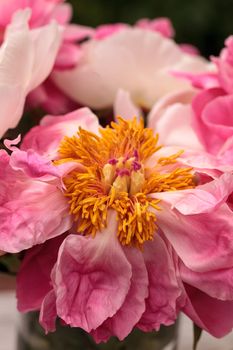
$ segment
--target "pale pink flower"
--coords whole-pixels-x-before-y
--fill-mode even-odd
[[[55,72],[52,77],[59,88],[74,100],[82,104],[97,108],[112,107],[118,90],[122,89],[130,93],[131,98],[136,105],[146,108],[151,108],[158,99],[169,93],[182,91],[191,88],[189,83],[182,79],[178,79],[171,74],[171,71],[200,72],[205,72],[207,68],[207,64],[205,60],[198,56],[192,56],[183,52],[175,42],[155,31],[133,27],[118,30],[118,31],[102,40],[90,40],[82,45],[82,56],[76,68],[69,71]]]
[[[0,48],[0,138],[10,128],[16,127],[22,115],[23,110],[26,97],[30,91],[34,89],[46,79],[52,68],[59,48],[61,37],[61,33],[56,23],[52,23],[44,26],[36,30],[29,30],[28,25],[28,21],[30,17],[30,10],[24,10],[16,13],[13,17],[12,23],[7,28],[4,40]]]
[[[29,23],[30,29],[39,29],[53,22],[55,22],[61,26],[63,30],[58,52],[56,54],[56,61],[54,58],[54,64],[50,68],[49,74],[52,69],[61,70],[73,68],[77,63],[80,57],[81,51],[77,41],[93,34],[94,30],[91,28],[83,26],[71,24],[69,23],[72,16],[72,5],[62,0],[0,0],[0,42],[3,40],[6,29],[14,15],[15,12],[28,8],[31,10],[31,17]],[[45,85],[41,85],[30,94],[27,100],[27,104],[32,108],[40,106],[50,113],[58,114],[72,110],[74,106],[76,109],[78,104],[75,104],[58,89],[53,83],[52,79],[49,78]]]
[[[157,148],[157,139],[149,129],[144,129],[140,123],[120,119],[118,124],[113,124],[113,128],[99,129],[97,118],[87,109],[83,109],[62,117],[47,117],[41,125],[31,130],[23,142],[21,151],[7,143],[12,152],[11,156],[2,151],[0,158],[4,171],[1,175],[1,205],[0,250],[15,252],[43,242],[26,253],[18,278],[18,306],[21,311],[41,309],[40,320],[46,331],[54,330],[57,316],[68,325],[81,328],[91,333],[97,342],[106,341],[112,334],[123,340],[135,326],[145,331],[158,330],[161,324],[168,325],[174,323],[180,310],[185,312],[200,326],[216,336],[222,336],[232,329],[233,319],[229,313],[233,306],[232,264],[233,260],[233,214],[226,201],[233,188],[233,176],[229,173],[224,174],[212,164],[207,154],[182,155],[179,147],[167,147]],[[198,162],[201,157],[206,157],[206,162]],[[207,169],[208,160],[213,169]],[[215,322],[220,315],[221,322]],[[210,306],[208,313],[203,310]],[[207,177],[202,181],[203,173]]]
[[[34,29],[42,27],[54,21],[64,27],[62,44],[57,57],[55,67],[60,69],[69,68],[76,65],[79,54],[79,49],[78,45],[75,45],[75,41],[93,32],[91,28],[73,25],[69,24],[72,14],[72,9],[71,5],[62,0],[2,0],[0,4],[0,24],[1,32],[4,33],[7,26],[10,22],[15,12],[24,9],[29,8],[32,14],[30,19],[29,26]]]

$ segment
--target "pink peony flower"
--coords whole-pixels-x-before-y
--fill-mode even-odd
[[[59,50],[56,54],[56,60],[50,68],[50,72],[52,68],[56,70],[61,70],[73,68],[77,63],[81,54],[80,48],[77,42],[88,36],[92,35],[94,30],[88,27],[69,24],[72,14],[72,8],[70,4],[66,3],[62,0],[2,0],[0,3],[0,42],[3,40],[7,26],[8,26],[15,12],[24,9],[29,8],[32,14],[30,20],[29,25],[31,29],[40,29],[54,21],[63,28],[62,39],[59,46]],[[27,104],[32,108],[40,106],[50,113],[54,113],[54,114],[66,112],[72,110],[73,106],[78,107],[54,85],[50,76],[46,85],[43,84],[31,94],[27,100]],[[60,101],[60,97],[64,103],[63,105]]]
[[[189,93],[190,99],[182,101],[187,94],[169,96],[156,103],[149,116],[149,125],[157,129],[161,136],[162,140],[168,144],[173,145],[188,146],[195,149],[202,149],[216,156],[218,160],[222,159],[225,164],[232,165],[233,159],[231,155],[232,151],[233,125],[232,118],[233,98],[231,86],[233,61],[232,36],[226,40],[226,48],[223,49],[219,57],[211,59],[217,65],[217,70],[203,75],[188,74],[188,75],[180,73],[175,75],[186,77],[191,80],[194,86],[202,90],[193,95]]]
[[[203,83],[204,88],[194,99],[192,105],[194,113],[193,124],[197,135],[207,151],[213,154],[220,154],[221,156],[227,157],[230,162],[232,162],[232,157],[229,158],[229,153],[231,152],[232,148],[230,140],[233,136],[233,116],[232,112],[233,102],[232,86],[233,68],[233,38],[229,37],[226,41],[226,47],[222,51],[219,58],[215,58],[212,60],[216,63],[218,70],[216,76],[218,80],[218,84],[211,88],[206,87]],[[226,149],[228,150],[226,154]]]
[[[98,40],[92,39],[82,45],[82,56],[76,68],[68,71],[56,72],[52,75],[54,80],[58,87],[72,99],[82,104],[95,108],[103,108],[112,107],[119,88],[129,93],[131,98],[136,105],[149,110],[158,99],[169,93],[182,91],[191,88],[189,83],[183,79],[178,79],[171,74],[171,71],[200,72],[205,72],[207,69],[207,64],[205,60],[198,56],[194,56],[184,53],[175,42],[154,30],[149,29],[153,22],[138,22],[141,28],[133,27],[129,27],[123,28],[119,26],[114,34],[108,35],[102,40]]]
[[[29,30],[28,25],[30,14],[30,10],[24,10],[16,13],[13,17],[12,22],[7,28],[2,46],[0,48],[0,103],[0,138],[10,128],[16,127],[22,115],[24,105],[27,94],[38,86],[46,79],[52,68],[59,48],[61,37],[58,27],[55,23],[48,24],[37,30]],[[15,63],[17,58],[17,66]]]
[[[3,150],[0,158],[2,163],[0,209],[1,214],[0,241],[0,250],[14,252],[40,244],[26,253],[18,278],[18,306],[21,311],[40,309],[40,322],[47,331],[54,330],[57,316],[64,323],[73,327],[79,327],[91,333],[97,342],[106,341],[112,334],[123,340],[135,326],[145,331],[158,330],[161,324],[168,325],[175,321],[180,310],[184,311],[200,326],[216,336],[222,336],[233,328],[233,320],[229,311],[233,307],[232,264],[233,260],[232,233],[232,212],[228,206],[227,199],[233,188],[233,177],[230,172],[225,174],[212,163],[207,154],[199,152],[191,157],[188,151],[183,153],[176,147],[158,147],[158,138],[151,129],[144,128],[142,121],[120,119],[107,128],[99,128],[97,118],[87,109],[82,109],[68,115],[57,117],[46,117],[40,125],[30,131],[23,142],[21,150],[8,144],[12,151],[11,157]],[[215,322],[220,315],[221,322]],[[206,307],[212,305],[206,313]],[[208,161],[212,168],[207,166]]]

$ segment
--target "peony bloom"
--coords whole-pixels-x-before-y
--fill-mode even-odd
[[[57,25],[53,23],[46,25],[37,30],[29,30],[28,25],[30,14],[30,10],[24,10],[16,13],[13,17],[12,22],[7,28],[2,45],[0,49],[0,138],[10,128],[16,127],[21,117],[26,97],[30,91],[34,89],[46,79],[52,68],[60,45],[61,35]],[[15,63],[17,59],[17,66]]]
[[[176,140],[180,140],[181,146],[184,139],[181,129],[177,127],[177,122],[185,133],[185,139],[194,144],[194,148],[201,148],[214,155],[218,158],[224,159],[225,163],[232,164],[233,162],[232,156],[233,124],[233,115],[232,111],[233,107],[232,81],[233,73],[233,38],[229,37],[225,42],[226,46],[222,51],[218,58],[212,58],[212,61],[216,64],[217,70],[209,74],[201,75],[192,74],[185,76],[192,80],[193,85],[203,89],[194,96],[194,95],[179,106],[181,115],[178,110],[179,99],[173,99],[176,105],[172,105],[172,98],[170,101],[160,101],[154,108],[150,115],[150,123],[156,128],[162,125],[164,133],[169,122],[169,131],[166,130],[166,138],[170,138],[170,145],[174,144],[170,135],[176,135]],[[181,116],[182,112],[181,109],[187,111]]]
[[[200,140],[208,152],[215,154],[219,154],[232,164],[233,159],[231,155],[232,151],[233,125],[233,115],[232,111],[233,105],[233,87],[232,83],[233,73],[233,37],[231,36],[225,42],[226,46],[221,52],[219,57],[212,60],[216,63],[218,69],[216,75],[219,84],[213,88],[205,88],[194,98],[192,105],[194,113],[194,126]],[[208,139],[206,136],[208,133]]]
[[[50,68],[50,72],[52,68],[56,70],[61,70],[73,68],[77,63],[81,54],[79,46],[77,42],[90,35],[93,33],[93,29],[87,27],[70,24],[72,13],[72,9],[71,5],[62,0],[1,0],[0,5],[0,42],[3,40],[7,26],[8,26],[15,12],[28,8],[30,9],[32,14],[29,23],[30,29],[37,29],[39,30],[52,22],[55,22],[63,28],[62,36],[54,64]],[[41,85],[28,96],[27,103],[32,107],[36,107],[40,106],[50,113],[61,113],[72,110],[77,105],[65,96],[54,84],[50,76],[47,82]]]
[[[0,208],[1,219],[0,230],[0,250],[14,252],[31,247],[25,255],[18,278],[18,306],[21,311],[41,309],[40,320],[46,331],[54,330],[57,316],[64,323],[73,327],[79,327],[91,333],[97,342],[106,341],[112,334],[123,340],[136,327],[145,331],[158,330],[161,324],[170,325],[176,320],[179,311],[184,311],[200,326],[216,336],[222,336],[232,329],[233,319],[229,311],[233,306],[233,288],[230,276],[233,258],[232,235],[232,212],[225,202],[233,188],[233,176],[229,173],[222,175],[218,169],[205,169],[203,165],[198,163],[198,157],[189,158],[177,147],[159,147],[157,135],[140,122],[119,118],[118,123],[112,123],[111,127],[99,128],[97,118],[86,108],[61,117],[47,117],[25,137],[20,150],[6,142],[12,153],[10,157],[4,150],[0,155],[2,166]],[[221,322],[214,322],[220,314]],[[204,308],[211,306],[207,313]]]
[[[148,109],[150,109],[156,101],[164,95],[185,90],[190,88],[190,84],[182,79],[178,79],[171,74],[171,71],[206,72],[208,66],[205,60],[200,57],[184,53],[178,45],[162,33],[162,28],[160,31],[152,30],[153,26],[149,21],[143,21],[138,24],[140,28],[134,27],[118,27],[114,34],[108,35],[102,40],[92,39],[82,45],[82,54],[79,63],[75,69],[69,71],[57,72],[53,73],[53,78],[59,88],[74,100],[82,104],[98,109],[112,107],[120,88],[129,93],[130,97],[136,105]]]

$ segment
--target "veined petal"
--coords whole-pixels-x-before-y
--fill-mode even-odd
[[[97,233],[95,238],[85,237],[78,235],[69,235],[60,248],[58,259],[54,272],[53,283],[56,295],[57,315],[72,327],[80,327],[88,332],[100,326],[108,317],[112,317],[121,307],[128,293],[130,287],[132,272],[131,266],[126,257],[116,237],[117,225],[116,216],[111,213],[109,213],[108,227]]]

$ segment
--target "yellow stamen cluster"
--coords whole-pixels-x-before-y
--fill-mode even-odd
[[[124,245],[132,245],[141,246],[146,240],[152,240],[157,228],[155,210],[160,210],[158,205],[159,200],[150,197],[150,193],[185,189],[194,187],[194,181],[190,168],[176,167],[177,159],[182,152],[170,156],[158,159],[152,168],[146,168],[146,161],[161,148],[157,146],[158,136],[154,136],[152,130],[144,127],[143,120],[138,123],[136,119],[129,121],[119,118],[118,123],[111,123],[111,127],[104,128],[99,130],[99,136],[80,128],[76,136],[70,137],[65,137],[60,146],[60,159],[55,164],[71,161],[75,161],[82,164],[82,170],[74,170],[63,179],[66,189],[65,195],[69,198],[70,210],[77,224],[77,231],[81,234],[95,236],[96,232],[107,226],[107,215],[109,209],[116,210],[118,219],[118,230],[117,235],[120,242]]]

